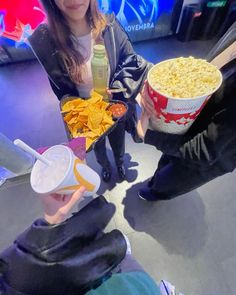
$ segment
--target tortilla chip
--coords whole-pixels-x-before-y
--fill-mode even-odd
[[[91,98],[87,100],[76,98],[66,103],[62,106],[62,111],[64,119],[71,134],[72,138],[81,137],[86,137],[86,150],[105,132],[114,124],[112,117],[112,112],[108,110],[109,103],[105,102],[100,94],[93,92]]]

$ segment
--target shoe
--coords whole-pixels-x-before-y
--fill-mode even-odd
[[[118,173],[119,176],[121,180],[124,180],[126,176],[126,173],[124,165],[119,166],[117,167]]]
[[[175,286],[174,286],[169,282],[165,280],[161,280],[160,284],[159,285],[161,295],[177,295]],[[179,293],[179,295],[184,295],[181,293]]]
[[[111,177],[111,173],[110,169],[104,168],[102,168],[102,178],[104,182],[106,182],[110,181]]]
[[[142,138],[140,138],[137,132],[136,128],[133,128],[135,129],[131,131],[131,135],[134,142],[137,143],[142,143],[143,142]]]
[[[140,189],[138,192],[138,197],[143,200],[148,201],[158,201],[158,198],[153,191],[149,188],[142,188],[144,189]]]
[[[159,286],[161,294],[162,295],[176,295],[175,289],[175,285],[174,287],[170,282],[163,280],[162,279]]]

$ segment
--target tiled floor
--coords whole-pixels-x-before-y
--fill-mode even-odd
[[[170,280],[186,295],[234,295],[236,287],[236,241],[235,226],[236,222],[235,181],[236,172],[226,175],[211,182],[195,191],[171,201],[152,204],[141,201],[137,197],[137,191],[142,185],[153,173],[161,154],[151,146],[140,144],[134,144],[127,134],[126,155],[126,163],[129,168],[127,181],[116,183],[116,175],[115,171],[111,182],[108,186],[103,184],[100,190],[111,202],[115,203],[117,211],[108,229],[116,227],[123,231],[130,239],[132,246],[133,254],[148,272],[158,281],[162,278]],[[58,102],[51,91],[46,76],[40,66],[35,62],[21,64],[0,68],[0,131],[12,139],[20,138],[35,148],[64,142],[66,137],[59,111]],[[9,182],[0,188],[0,250],[9,245],[17,235],[35,219],[41,215],[41,207],[38,199],[31,189],[27,177],[23,177],[16,182]],[[172,39],[168,39],[136,44],[136,50],[145,57],[153,62],[180,55],[192,55],[204,57],[212,46],[212,42],[199,42],[181,43]],[[88,162],[95,170],[100,171],[95,161],[93,153],[88,155]]]

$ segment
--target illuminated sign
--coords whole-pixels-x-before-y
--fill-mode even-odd
[[[109,13],[114,12],[118,19],[133,41],[148,39],[167,35],[171,33],[170,27],[172,12],[175,0],[105,0],[98,0],[100,8],[104,13]],[[45,15],[40,4],[40,0],[0,0],[0,34],[4,39],[4,43],[8,40],[8,45],[17,47],[21,46],[25,46],[25,42],[28,37],[39,24],[45,19]]]
[[[141,40],[163,36],[165,36],[171,33],[170,26],[172,13],[175,2],[175,0],[123,0],[119,1],[111,0],[98,0],[101,10],[105,13],[109,13],[114,12],[117,18],[120,22],[133,41]]]
[[[227,3],[227,1],[226,0],[224,1],[211,1],[207,3],[207,7],[212,7],[210,8],[217,7],[225,7]]]
[[[45,15],[41,8],[38,0],[9,0],[11,1],[5,0],[0,0],[0,36],[4,37],[4,41],[8,40],[6,39],[12,40],[16,47],[25,44],[25,41],[30,34],[32,34],[33,30],[45,19]],[[12,44],[12,42],[8,43]]]
[[[105,13],[109,12],[114,11],[118,20],[122,23],[126,31],[134,31],[143,30],[147,29],[154,28],[157,18],[159,5],[158,7],[159,0],[143,0],[139,1],[125,0],[118,2],[106,0],[100,0],[100,7]],[[137,24],[131,24],[132,22]]]

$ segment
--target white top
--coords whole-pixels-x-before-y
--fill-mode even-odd
[[[84,72],[82,76],[83,82],[76,85],[79,92],[81,98],[89,98],[92,90],[93,88],[93,80],[91,66],[91,61],[93,54],[93,49],[94,41],[92,37],[92,32],[90,32],[90,33],[81,37],[77,37],[76,40],[78,43],[77,48],[78,46],[78,50],[82,55],[86,62],[86,72]]]

